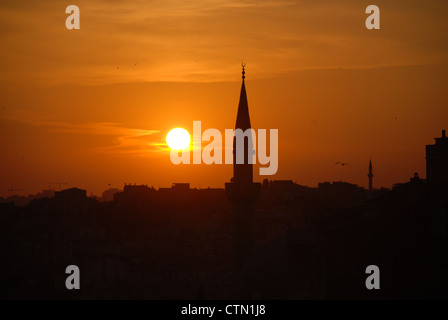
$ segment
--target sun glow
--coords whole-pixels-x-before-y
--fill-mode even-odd
[[[166,141],[169,147],[174,150],[183,150],[188,148],[190,144],[190,135],[187,130],[186,130],[182,128],[176,128],[169,131],[169,132],[166,137]]]

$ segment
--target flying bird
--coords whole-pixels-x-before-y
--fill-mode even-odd
[[[350,164],[349,163],[341,162],[340,163],[339,161],[334,164],[336,165],[347,166],[345,165],[350,166]]]

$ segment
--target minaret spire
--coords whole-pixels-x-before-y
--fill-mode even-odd
[[[244,148],[243,146],[244,154],[244,163],[240,164],[237,164],[236,157],[236,141],[237,139],[235,135],[234,140],[233,150],[234,178],[235,182],[241,182],[253,183],[253,166],[249,159],[252,155],[254,151],[252,144],[252,136],[244,137]],[[245,85],[245,67],[246,65],[243,61],[242,66],[242,82],[239,102],[236,121],[235,130],[240,129],[244,132],[251,129],[251,123],[249,113],[247,97]]]

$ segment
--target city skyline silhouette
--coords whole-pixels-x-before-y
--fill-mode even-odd
[[[249,161],[250,140],[247,136],[243,141],[245,155],[243,164],[236,163],[236,136],[234,137],[233,174],[223,188],[191,189],[189,183],[173,183],[172,187],[156,189],[147,185],[125,184],[123,190],[110,188],[100,201],[87,195],[87,191],[76,187],[54,192],[48,190],[20,206],[11,201],[0,202],[0,261],[0,298],[7,299],[291,299],[446,299],[448,252],[446,244],[448,208],[447,200],[448,182],[448,139],[443,129],[442,136],[435,138],[435,143],[426,147],[427,180],[421,179],[416,171],[407,183],[396,183],[392,189],[373,188],[373,166],[370,158],[367,177],[369,182],[368,190],[346,182],[320,183],[316,189],[302,186],[290,180],[265,180],[261,183],[254,182],[252,165]],[[245,130],[251,128],[244,65],[235,128]],[[83,290],[64,290],[63,272],[70,264],[83,271]],[[383,270],[381,291],[371,292],[364,285],[365,269],[373,264]]]
[[[109,2],[102,0],[78,0],[68,7],[56,0],[1,2],[0,105],[0,300],[179,300],[177,307],[164,310],[167,316],[194,300],[254,301],[257,308],[269,300],[321,300],[448,299],[448,92],[446,88],[448,69],[446,1],[387,1],[367,6],[349,0],[283,1],[143,1]],[[238,134],[249,129],[256,133],[252,138]],[[190,163],[177,161],[182,156],[190,156]],[[274,308],[266,316],[276,317]]]

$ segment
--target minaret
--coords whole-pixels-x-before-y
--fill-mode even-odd
[[[369,196],[371,196],[373,192],[373,181],[372,164],[371,160],[370,158],[369,167],[369,175],[368,173],[369,181]]]
[[[234,171],[233,182],[242,182],[253,183],[253,165],[248,161],[250,154],[251,156],[254,151],[252,147],[251,149],[248,142],[252,142],[250,138],[244,138],[244,164],[236,164],[236,144],[237,140],[234,135],[233,148],[233,165]],[[244,132],[251,129],[250,117],[249,114],[247,98],[245,86],[245,64],[242,64],[242,83],[235,127],[235,130],[240,129]]]
[[[251,144],[249,138],[245,137],[243,141],[244,143],[244,161],[241,165],[236,163],[236,157],[237,153],[236,144],[237,139],[234,134],[233,153],[233,177],[230,182],[225,184],[226,192],[227,196],[232,204],[232,218],[233,258],[234,272],[238,273],[241,268],[253,252],[253,208],[254,202],[260,197],[260,183],[253,183],[253,165],[248,161],[249,155],[254,150],[248,150]],[[243,63],[242,78],[242,83],[236,121],[235,130],[240,129],[244,131],[251,128],[245,85],[245,66]]]

